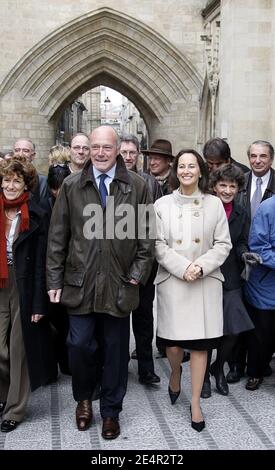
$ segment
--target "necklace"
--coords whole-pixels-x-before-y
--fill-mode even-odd
[[[12,221],[17,217],[17,213],[15,216],[14,218],[13,216],[13,218],[8,215],[6,210],[5,209],[5,214],[8,220]]]

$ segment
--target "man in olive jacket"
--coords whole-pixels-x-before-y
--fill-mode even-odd
[[[100,411],[103,419],[102,436],[106,439],[115,439],[120,433],[118,418],[127,386],[129,351],[129,313],[138,306],[139,298],[139,283],[145,284],[151,271],[154,254],[154,242],[149,221],[154,222],[151,212],[146,218],[143,212],[152,204],[145,181],[136,174],[127,172],[124,162],[119,152],[120,148],[119,139],[114,129],[109,126],[100,126],[91,133],[91,160],[86,163],[82,171],[66,178],[55,204],[51,221],[48,245],[47,276],[48,292],[51,302],[61,302],[68,307],[70,329],[67,342],[72,379],[73,396],[78,403],[76,410],[76,422],[79,430],[87,430],[92,420],[91,399],[96,383],[99,349],[102,368]]]

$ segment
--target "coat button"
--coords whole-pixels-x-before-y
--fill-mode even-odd
[[[199,200],[195,199],[194,202],[195,205],[199,205]]]
[[[194,243],[200,243],[200,239],[198,238],[197,237],[194,241],[196,242]]]
[[[182,240],[177,240],[176,242],[177,244],[181,244],[182,242]]]
[[[199,217],[200,214],[197,210],[195,213],[194,211],[194,216],[197,217]]]

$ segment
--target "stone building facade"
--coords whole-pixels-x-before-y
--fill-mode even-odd
[[[111,86],[132,101],[143,116],[149,132],[149,141],[162,137],[171,140],[175,154],[181,147],[190,146],[200,149],[206,139],[212,135],[218,135],[227,139],[236,158],[245,161],[246,144],[260,137],[272,141],[275,136],[275,86],[275,0],[137,0],[133,2],[121,0],[26,0],[20,3],[8,0],[1,0],[0,71],[0,149],[10,148],[16,137],[29,136],[36,143],[41,169],[45,165],[47,152],[54,142],[57,124],[63,110],[83,93],[99,85]]]

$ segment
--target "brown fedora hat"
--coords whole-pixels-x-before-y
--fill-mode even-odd
[[[158,139],[153,142],[153,143],[151,147],[147,150],[142,150],[142,153],[147,154],[159,154],[165,157],[169,157],[174,158],[173,154],[172,153],[172,146],[170,141],[163,139]]]

